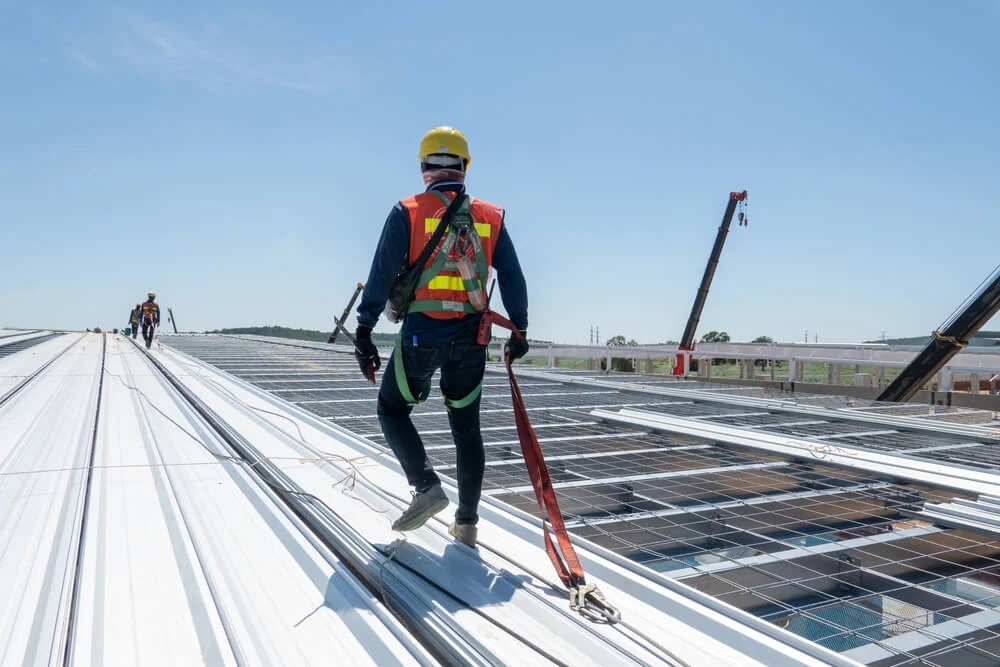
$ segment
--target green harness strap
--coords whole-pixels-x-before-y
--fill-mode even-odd
[[[482,391],[483,381],[481,380],[479,384],[469,394],[462,398],[455,400],[444,397],[444,403],[448,408],[459,409],[468,406],[478,398]]]
[[[447,234],[432,264],[421,273],[417,287],[420,288],[425,286],[444,269],[448,261],[448,257],[457,240],[457,236],[450,225]]]
[[[401,329],[396,338],[393,354],[394,376],[401,395],[408,404],[413,405],[422,404],[427,398],[429,394],[429,387],[419,398],[415,397],[410,389],[405,370],[402,352],[402,335]],[[479,384],[465,397],[455,400],[444,397],[444,403],[448,408],[459,409],[470,405],[481,394],[483,382],[482,379]]]
[[[448,311],[474,314],[478,312],[472,305],[467,302],[435,300],[413,301],[407,313],[432,312],[444,312]]]
[[[406,375],[405,370],[402,352],[402,328],[397,334],[393,354],[394,373],[396,382],[401,395],[408,404],[413,405],[420,404],[424,402],[429,394],[429,387],[420,398],[415,397],[410,389]]]

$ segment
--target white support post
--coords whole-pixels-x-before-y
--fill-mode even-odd
[[[547,368],[551,369],[555,367],[555,362],[553,354],[553,347],[551,343],[549,343],[548,348],[548,363]]]
[[[788,358],[788,362],[789,382],[801,382],[800,378],[798,377],[799,369],[799,364],[796,359],[792,358]]]
[[[691,370],[691,354],[686,352],[683,356],[683,361],[684,369],[683,377],[689,377]]]
[[[772,359],[769,362],[769,367],[770,381],[772,382],[776,381],[776,360]]]
[[[948,392],[952,391],[952,374],[950,371],[942,369],[939,373],[939,389],[943,392]]]
[[[980,394],[980,382],[981,382],[979,374],[971,374],[970,379],[970,393],[975,394]]]
[[[610,373],[612,369],[612,353],[611,348],[608,348],[606,359],[606,372]]]

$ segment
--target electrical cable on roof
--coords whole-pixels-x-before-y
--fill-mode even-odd
[[[333,483],[334,488],[344,483],[341,493],[363,504],[376,513],[387,513],[390,508],[378,509],[362,498],[352,494],[358,474],[371,483],[358,469],[355,464],[382,454],[368,455],[362,455],[355,457],[349,457],[324,451],[307,441],[300,427],[296,421],[286,415],[250,404],[213,378],[200,373],[200,369],[181,362],[178,362],[202,380],[211,384],[228,395],[239,404],[248,409],[280,418],[290,422],[295,428],[298,434],[297,438],[300,443],[310,449],[317,452],[321,456],[311,458],[305,457],[300,458],[290,457],[266,457],[260,460],[275,460],[279,458],[284,458],[299,461],[303,463],[318,462],[342,462],[350,466],[351,470],[341,479]],[[286,431],[282,430],[287,436],[296,437]],[[251,463],[252,467],[258,463]]]
[[[385,514],[389,509],[378,509],[365,500],[352,493],[356,477],[360,473],[354,463],[369,458],[368,455],[350,458],[337,454],[322,451],[308,443],[297,424],[287,416],[248,404],[226,388],[211,379],[196,373],[202,380],[208,380],[227,393],[240,404],[248,408],[286,419],[295,425],[299,435],[298,440],[308,448],[321,453],[320,457],[261,457],[254,461],[239,457],[226,456],[215,453],[207,445],[184,429],[155,405],[142,390],[128,385],[121,377],[105,371],[118,378],[125,386],[137,392],[158,412],[188,435],[215,457],[234,462],[245,462],[251,469],[261,463],[273,460],[294,460],[304,463],[327,462],[342,462],[350,466],[351,470],[340,480],[332,484],[333,488],[345,483],[341,491],[344,495],[365,505],[375,513]],[[295,490],[282,487],[264,480],[268,486],[277,492],[293,495],[308,495],[317,501],[322,502],[319,498]],[[288,432],[281,431],[292,437]]]
[[[183,426],[168,415],[153,402],[144,391],[126,382],[124,378],[104,368],[104,373],[119,380],[125,387],[137,393],[148,405],[165,419],[198,444],[214,457],[225,460],[237,462],[243,460],[238,457],[217,453],[210,447],[195,435],[183,427]]]

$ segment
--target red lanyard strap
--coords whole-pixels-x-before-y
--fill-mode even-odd
[[[543,454],[535,432],[530,422],[527,410],[512,367],[512,359],[508,354],[506,361],[516,427],[524,460],[542,516],[542,525],[546,551],[561,581],[570,591],[570,607],[591,620],[612,623],[620,622],[620,612],[608,603],[596,585],[586,583],[583,570],[567,532]],[[511,330],[514,336],[522,335],[509,320],[491,311],[483,315],[499,326]],[[555,532],[556,540],[552,539],[551,532]]]

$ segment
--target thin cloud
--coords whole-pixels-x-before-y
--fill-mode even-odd
[[[132,12],[119,12],[113,16],[103,45],[89,52],[77,46],[69,50],[70,57],[81,66],[96,72],[102,61],[124,66],[141,74],[211,86],[234,85],[253,85],[279,87],[293,90],[319,92],[343,85],[351,75],[325,45],[312,44],[282,29],[280,25],[260,20],[236,20],[228,22],[205,21],[192,25],[184,25],[155,19]]]
[[[68,49],[67,48],[67,53],[74,62],[81,67],[93,73],[97,73],[100,69],[96,60],[78,48],[73,47]]]

